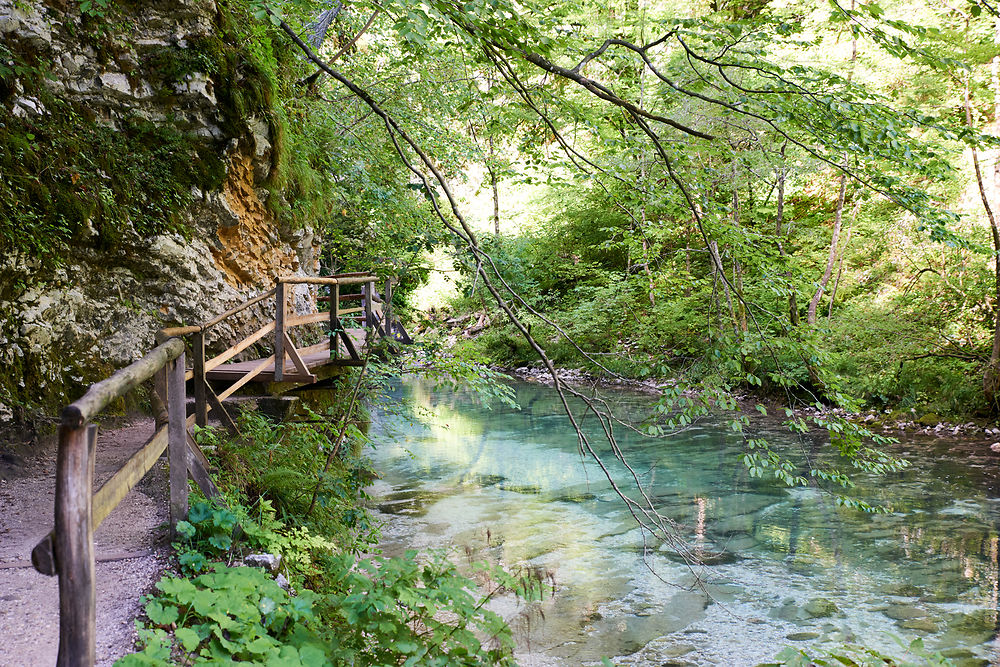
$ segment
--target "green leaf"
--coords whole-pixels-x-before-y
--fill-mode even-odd
[[[232,538],[227,534],[217,534],[209,538],[209,543],[220,551],[227,551],[232,545]]]
[[[272,614],[277,607],[277,603],[269,597],[263,597],[260,601],[258,607],[261,613],[266,616]]]
[[[185,650],[189,653],[195,651],[201,642],[201,639],[195,631],[186,627],[181,627],[176,630],[175,633],[176,638],[180,641]]]
[[[148,602],[145,609],[146,614],[152,623],[159,626],[168,626],[176,622],[180,616],[177,607],[169,604],[165,606],[158,601],[154,601]]]
[[[176,532],[186,539],[192,539],[196,534],[197,530],[189,521],[181,520],[176,523]]]

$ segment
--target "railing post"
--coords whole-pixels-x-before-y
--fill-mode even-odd
[[[384,336],[392,338],[391,302],[392,294],[392,278],[387,278],[385,282],[383,301],[383,328]]]
[[[373,303],[374,285],[374,281],[363,283],[362,287],[363,291],[364,319],[364,327],[369,328],[374,327]]]
[[[96,617],[95,562],[92,523],[92,488],[97,431],[94,425],[75,428],[64,425],[59,428],[59,447],[57,457],[55,508],[55,549],[57,570],[59,577],[60,635],[57,667],[93,667],[96,656]]]
[[[275,331],[274,354],[274,367],[273,378],[275,382],[281,382],[283,378],[284,360],[285,362],[284,343],[285,325],[287,304],[286,293],[286,284],[283,282],[278,282],[276,286]]]
[[[172,532],[179,521],[186,517],[188,509],[187,430],[185,379],[185,356],[183,352],[177,359],[167,365],[168,453],[170,472],[170,523]]]
[[[338,283],[329,286],[330,310],[330,346],[331,358],[335,359],[339,357],[340,322],[339,317],[340,287]]]
[[[196,424],[200,427],[207,426],[208,407],[207,402],[207,382],[205,368],[205,339],[203,331],[193,335],[192,341],[193,363],[193,384],[195,403]]]
[[[154,393],[158,396],[160,404],[158,407],[154,402],[154,413],[155,425],[157,429],[168,423],[168,418],[165,409],[168,403],[167,384],[167,377],[166,368],[162,367],[155,374],[153,379],[154,383]]]

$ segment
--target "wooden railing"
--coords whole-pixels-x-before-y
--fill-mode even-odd
[[[95,559],[93,533],[100,524],[152,467],[166,448],[170,467],[170,518],[172,526],[187,513],[187,479],[189,472],[206,495],[212,497],[217,493],[208,474],[206,461],[186,429],[194,422],[186,417],[185,374],[185,347],[182,339],[172,338],[129,366],[89,388],[84,396],[66,407],[61,414],[57,455],[54,529],[32,550],[32,562],[40,573],[59,576],[60,620],[58,665],[93,665],[95,656],[96,624]],[[156,394],[160,400],[153,400],[167,413],[158,415],[156,430],[146,443],[94,494],[92,490],[99,427],[89,422],[108,406],[151,378],[155,378]]]
[[[302,356],[329,347],[331,359],[339,359],[341,344],[350,362],[362,364],[361,357],[345,326],[345,319],[356,320],[360,328],[367,328],[384,337],[392,330],[383,324],[391,321],[391,295],[395,279],[385,280],[384,298],[380,298],[375,287],[378,277],[369,273],[349,273],[326,277],[297,276],[277,278],[275,288],[200,325],[165,329],[160,332],[160,340],[173,336],[191,336],[193,364],[189,377],[194,379],[195,417],[197,425],[205,426],[210,405],[228,427],[235,428],[220,403],[255,379],[267,368],[273,365],[273,381],[278,382],[295,382],[310,383],[316,380]],[[213,327],[270,297],[274,298],[274,319],[266,323],[254,332],[213,358],[206,358],[205,347],[206,333]],[[233,359],[273,333],[273,354],[259,362],[223,391],[216,395],[207,380],[208,373]],[[329,311],[290,315],[288,307],[289,285],[303,284],[326,288],[327,294],[317,298],[316,302],[329,304]],[[320,323],[328,323],[329,342],[300,349],[294,343],[288,332],[295,327]],[[360,293],[341,294],[341,286],[360,286]],[[295,369],[295,374],[285,374],[285,358],[291,361]],[[341,303],[358,300],[359,306],[343,309]]]
[[[237,428],[221,403],[273,361],[275,381],[315,381],[302,359],[302,353],[329,345],[331,358],[337,358],[341,342],[353,361],[360,356],[344,325],[344,319],[353,319],[384,336],[391,330],[390,300],[393,280],[386,281],[384,299],[379,299],[375,289],[376,275],[361,273],[318,278],[296,277],[277,278],[276,287],[199,325],[160,330],[157,337],[158,346],[136,362],[88,388],[84,396],[64,408],[60,418],[56,472],[54,529],[32,550],[32,563],[40,573],[59,576],[60,637],[57,665],[92,667],[96,653],[96,609],[94,531],[135,485],[147,474],[166,449],[168,454],[171,528],[187,515],[189,475],[208,498],[218,494],[209,474],[209,464],[188,430],[193,424],[206,425],[209,404],[228,428]],[[108,406],[149,380],[154,379],[153,403],[157,416],[155,433],[95,494],[92,489],[99,428],[90,422]],[[205,355],[205,335],[212,327],[272,297],[275,301],[275,319],[210,360]],[[216,396],[205,375],[240,354],[273,332],[274,355]],[[326,286],[328,294],[318,300],[330,303],[329,311],[290,316],[287,303],[288,284]],[[330,342],[298,350],[288,334],[291,327],[328,321]],[[195,414],[186,416],[186,381],[193,379]],[[193,369],[185,369],[185,336],[191,336]],[[285,356],[291,359],[297,371],[291,377],[283,372]],[[340,294],[340,287],[360,285],[361,293]],[[341,308],[342,301],[360,301],[361,306]]]

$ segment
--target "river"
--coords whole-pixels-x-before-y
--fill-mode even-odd
[[[681,523],[683,535],[708,561],[693,570],[667,548],[644,548],[642,534],[598,467],[578,454],[577,443],[551,387],[515,382],[518,410],[496,405],[486,409],[474,396],[410,380],[396,390],[396,400],[411,409],[401,414],[375,410],[372,429],[374,465],[384,476],[373,489],[373,505],[384,520],[383,549],[392,556],[407,548],[448,548],[513,565],[530,565],[555,583],[555,593],[535,612],[511,616],[524,665],[578,665],[598,663],[603,655],[621,665],[754,665],[773,658],[785,645],[818,650],[851,641],[896,654],[915,637],[963,665],[1000,665],[997,612],[1000,485],[997,457],[983,447],[931,438],[907,440],[894,449],[913,463],[907,470],[884,477],[856,474],[855,496],[891,507],[890,513],[873,515],[838,507],[831,496],[814,488],[787,488],[775,481],[751,479],[738,458],[742,442],[722,424],[701,424],[663,441],[620,432],[620,444],[662,513]],[[775,448],[791,455],[825,456],[819,436],[799,439],[775,427],[766,433]],[[614,392],[616,408],[635,417],[653,401],[648,395]],[[610,467],[617,480],[626,480],[624,468],[619,463]]]

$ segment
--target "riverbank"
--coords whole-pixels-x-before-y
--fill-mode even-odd
[[[892,437],[908,434],[928,435],[943,438],[959,438],[972,441],[983,441],[985,446],[1000,454],[1000,425],[985,419],[976,421],[950,422],[936,414],[930,413],[919,415],[914,409],[908,414],[898,410],[850,412],[840,408],[826,408],[821,410],[813,405],[792,407],[794,414],[801,417],[832,415],[858,423],[880,434]],[[556,371],[561,381],[574,385],[582,385],[638,391],[656,396],[661,395],[663,388],[677,383],[669,378],[634,379],[623,377],[598,376],[582,369],[557,367]],[[761,420],[762,416],[755,407],[761,405],[770,413],[776,410],[783,410],[786,406],[768,396],[760,397],[748,392],[737,392],[733,396],[743,412],[753,420]],[[553,378],[547,369],[540,365],[514,367],[497,367],[500,371],[521,380],[554,386]]]

